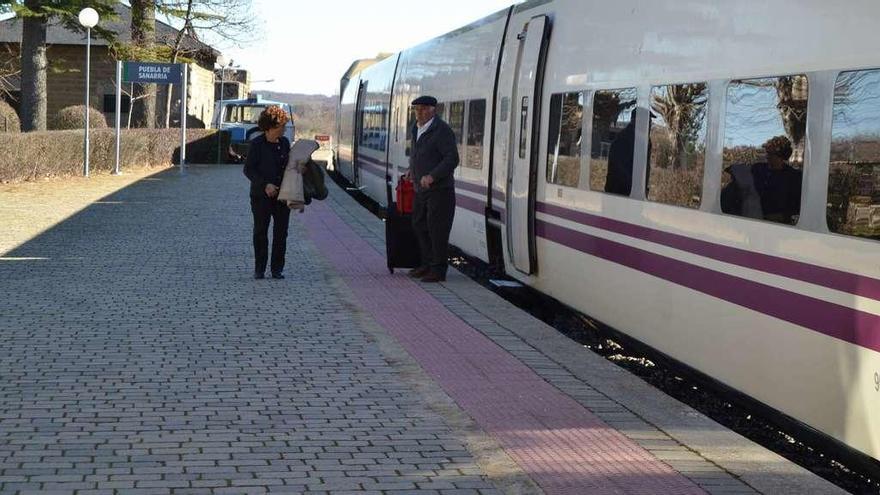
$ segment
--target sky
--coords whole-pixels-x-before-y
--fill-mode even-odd
[[[255,29],[251,40],[242,46],[235,46],[205,35],[202,39],[223,52],[224,56],[242,68],[251,71],[251,81],[274,80],[270,82],[254,82],[251,88],[292,93],[321,94],[331,95],[338,90],[340,78],[355,59],[375,57],[380,52],[397,52],[453,30],[507,7],[522,0],[251,0]]]
[[[274,79],[274,82],[255,82],[251,88],[285,92],[330,95],[337,91],[340,78],[354,60],[373,57],[380,52],[396,52],[455,29],[513,4],[513,0],[353,0],[252,0],[254,7],[253,13],[262,36],[243,47],[225,47],[219,42],[214,45],[242,68],[250,70],[252,81]]]

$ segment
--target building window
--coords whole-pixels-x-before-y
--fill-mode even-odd
[[[115,113],[116,101],[116,94],[104,94],[103,101],[103,113]],[[121,114],[129,113],[130,109],[130,96],[125,94],[121,95]]]
[[[707,84],[703,83],[654,86],[651,92],[651,117],[649,130],[647,181],[648,187],[647,200],[692,208],[700,207],[704,164],[706,130]]]
[[[468,129],[464,157],[464,166],[473,169],[482,169],[484,132],[485,128],[486,108],[486,99],[469,101],[468,112]]]
[[[880,240],[880,69],[871,70],[844,72],[839,75],[835,87],[832,121],[831,149],[828,188],[827,220],[829,230],[836,233]]]
[[[732,81],[728,87],[723,156],[724,172],[722,179],[721,208],[724,213],[780,223],[796,224],[800,212],[804,141],[807,117],[808,79],[804,74],[777,77]]]
[[[557,184],[570,187],[577,187],[579,183],[583,112],[584,104],[583,93],[575,92],[563,94],[552,94],[550,105],[550,123],[548,137],[548,142],[546,179],[548,183]]]
[[[596,91],[593,98],[592,134],[590,148],[590,189],[629,196],[631,190],[635,132],[635,112],[637,101],[637,88],[616,89]]]

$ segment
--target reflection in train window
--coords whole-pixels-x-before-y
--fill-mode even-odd
[[[446,109],[446,105],[444,102],[440,102],[436,105],[435,110],[435,115],[439,117],[443,120],[448,122],[448,119],[445,113]]]
[[[838,233],[880,240],[880,70],[841,72],[835,85],[828,195],[827,219],[829,230]]]
[[[647,200],[697,209],[700,205],[705,153],[707,86],[704,82],[653,87],[651,93],[651,105],[652,115],[649,135],[647,181],[648,187]]]
[[[465,167],[475,169],[482,169],[484,132],[486,112],[486,99],[469,101],[468,112],[468,130],[463,163]]]
[[[590,144],[590,188],[593,190],[625,195],[629,195],[631,190],[635,127],[634,117],[637,100],[637,91],[634,87],[624,89],[604,90],[596,91],[593,98],[592,134]]]
[[[552,95],[550,106],[550,124],[548,136],[548,142],[546,178],[547,182],[572,187],[578,187],[580,173],[583,106],[584,106],[583,93],[576,93],[556,94]]]
[[[458,145],[462,145],[462,140],[464,128],[464,115],[465,105],[463,101],[451,102],[449,108],[449,120],[448,122],[454,133]]]
[[[804,141],[807,117],[808,79],[804,74],[778,77],[732,81],[728,88],[723,157],[724,167],[721,198],[722,212],[779,223],[796,224],[800,211]]]
[[[412,142],[412,137],[416,127],[416,117],[414,107],[410,106],[408,112],[406,128],[406,140],[405,155],[410,157]]]

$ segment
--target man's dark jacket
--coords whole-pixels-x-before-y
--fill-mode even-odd
[[[412,148],[410,156],[410,169],[414,183],[417,192],[422,192],[420,185],[421,178],[426,175],[431,175],[434,181],[428,190],[436,190],[454,188],[454,182],[453,172],[459,163],[459,156],[455,136],[449,125],[438,117],[434,117],[433,121],[427,130],[422,134],[421,138],[417,140],[418,127],[414,125],[411,131]]]

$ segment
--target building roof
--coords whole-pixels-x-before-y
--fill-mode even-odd
[[[112,20],[100,22],[100,26],[116,33],[119,41],[127,43],[131,42],[131,7],[118,2],[114,8],[118,17]],[[85,33],[73,31],[66,28],[56,20],[49,24],[47,31],[47,44],[64,45],[86,45]],[[0,43],[21,43],[22,33],[22,23],[20,18],[14,17],[0,22]],[[185,50],[190,51],[201,52],[215,58],[221,53],[216,49],[190,36],[185,36],[183,42]],[[157,42],[173,41],[180,31],[156,18],[156,36]],[[109,44],[106,40],[93,36],[92,44],[105,46]]]

